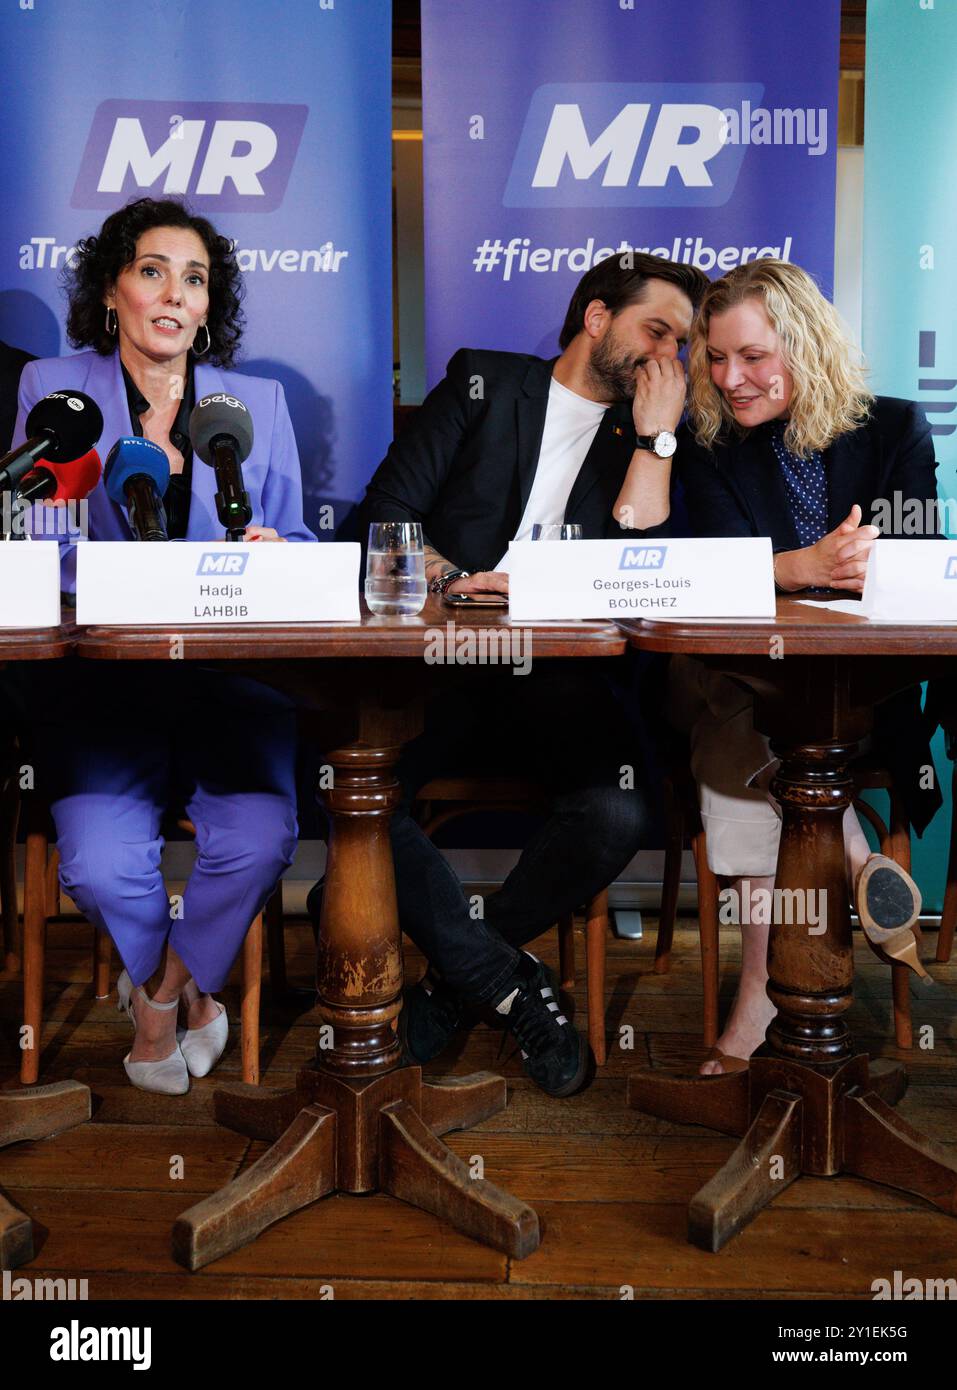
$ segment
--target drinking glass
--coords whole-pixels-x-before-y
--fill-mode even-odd
[[[533,525],[531,537],[532,541],[549,540],[579,540],[583,538],[581,523],[541,524],[537,523]]]
[[[422,528],[420,523],[388,521],[370,524],[364,592],[368,607],[375,614],[400,615],[417,615],[424,607],[427,591]]]

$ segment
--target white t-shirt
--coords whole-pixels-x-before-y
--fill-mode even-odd
[[[563,522],[570,493],[608,406],[582,397],[561,384],[552,376],[539,456],[533,483],[523,514],[513,540],[529,540],[535,523],[552,524]],[[507,553],[494,569],[507,572]]]

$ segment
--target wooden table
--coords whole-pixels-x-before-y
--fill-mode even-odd
[[[91,1095],[88,1087],[77,1082],[69,1081],[51,1085],[11,1091],[0,1090],[0,1148],[21,1141],[44,1138],[88,1120],[91,1114]],[[53,660],[67,655],[73,646],[74,629],[70,623],[56,628],[24,629],[0,629],[0,665],[20,661]],[[33,1229],[30,1217],[14,1206],[0,1192],[0,1269],[11,1269],[33,1258]],[[6,941],[5,947],[8,957],[15,954],[13,943]]]
[[[841,821],[853,794],[847,764],[859,753],[872,728],[874,704],[898,691],[955,668],[957,628],[877,624],[862,618],[780,600],[776,620],[760,623],[702,621],[624,623],[633,645],[643,650],[696,655],[754,690],[756,726],[768,734],[781,765],[770,787],[784,814],[775,890],[824,890],[828,928],[819,936],[800,926],[773,922],[770,934],[768,995],[779,1011],[748,1071],[714,1077],[681,1079],[646,1070],[629,1078],[629,1102],[636,1108],[673,1121],[699,1123],[743,1137],[730,1160],[694,1197],[689,1207],[689,1240],[715,1252],[802,1172],[826,1177],[845,1172],[922,1196],[948,1214],[957,1215],[957,1159],[897,1116],[893,1108],[907,1083],[898,1063],[872,1062],[854,1046],[844,1016],[852,1001],[853,951]]]
[[[424,700],[437,687],[437,670],[424,659],[441,633],[453,655],[462,633],[503,644],[530,634],[533,660],[621,656],[628,642],[615,623],[514,624],[499,609],[463,614],[430,598],[422,614],[409,618],[372,617],[365,611],[361,622],[287,626],[129,629],[93,627],[80,634],[76,649],[87,659],[214,661],[290,692],[304,704],[323,711],[339,729],[327,753],[334,785],[323,793],[331,828],[317,955],[318,1009],[325,1025],[314,1064],[299,1072],[295,1089],[270,1094],[250,1085],[223,1086],[214,1094],[218,1121],[249,1136],[273,1141],[271,1149],[237,1179],[180,1216],[173,1231],[174,1258],[194,1270],[252,1240],[270,1224],[333,1191],[358,1193],[382,1190],[445,1218],[461,1231],[521,1259],[540,1244],[537,1213],[485,1180],[477,1180],[437,1136],[473,1125],[505,1107],[506,1082],[489,1072],[434,1084],[423,1083],[419,1066],[402,1066],[394,1024],[400,1011],[403,972],[388,821],[401,796],[394,770],[402,746],[422,729]],[[505,666],[501,679],[520,679]]]

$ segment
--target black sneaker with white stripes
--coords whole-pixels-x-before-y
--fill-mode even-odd
[[[523,1067],[527,1075],[547,1094],[564,1098],[579,1089],[584,1081],[588,1065],[588,1047],[570,1021],[561,1011],[553,976],[543,963],[528,952],[522,950],[515,974],[492,1005],[491,1020],[510,1031],[520,1045]]]
[[[422,1064],[428,1062],[445,1050],[457,1033],[474,1023],[474,1014],[437,973],[430,969],[419,982],[405,990],[402,1009],[399,1016],[399,1034],[407,1059],[413,1063]]]

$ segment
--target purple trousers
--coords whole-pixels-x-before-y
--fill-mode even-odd
[[[130,663],[75,663],[72,687],[61,688],[59,701],[48,691],[36,724],[38,789],[48,797],[56,827],[62,885],[89,921],[109,932],[135,985],[142,983],[159,967],[167,941],[184,961],[202,993],[221,989],[250,925],[293,858],[297,841],[295,782],[296,730],[294,708],[285,698],[257,682],[172,661],[167,665]],[[181,901],[169,899],[160,869],[162,818],[172,810],[184,810],[195,826],[197,858]]]

